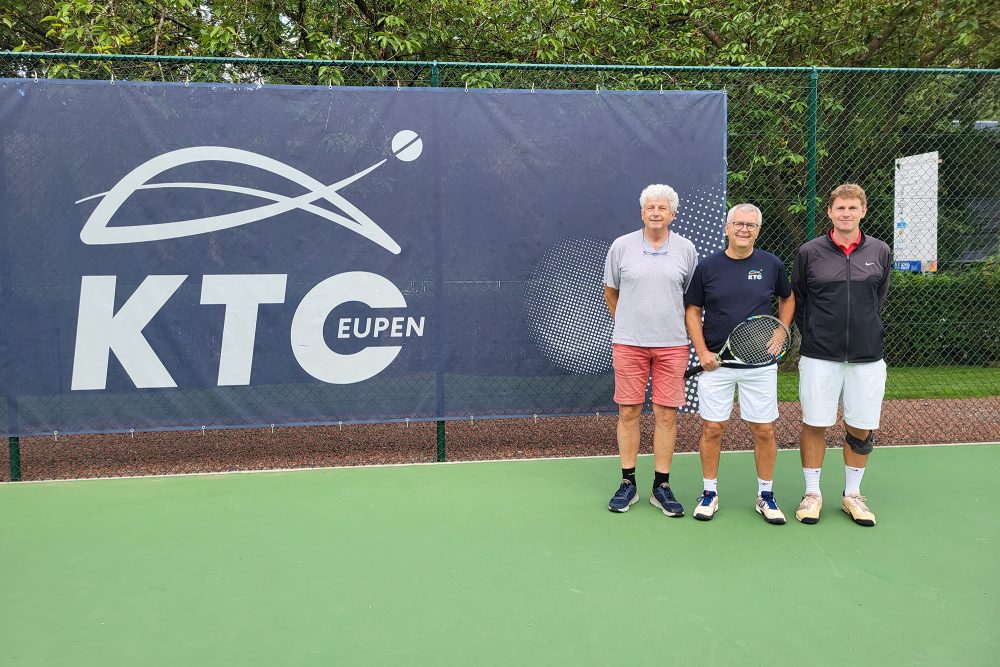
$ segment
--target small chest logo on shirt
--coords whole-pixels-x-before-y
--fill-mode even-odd
[[[748,272],[747,279],[750,280],[763,280],[763,271],[760,269],[753,269]]]

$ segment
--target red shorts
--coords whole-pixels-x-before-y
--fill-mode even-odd
[[[651,348],[619,344],[612,344],[615,389],[614,400],[618,405],[635,405],[644,403],[646,388],[652,376],[652,403],[668,407],[682,407],[685,403],[685,381],[683,376],[687,368],[689,357],[689,346]]]

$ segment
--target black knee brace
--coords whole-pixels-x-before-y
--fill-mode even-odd
[[[845,441],[855,453],[862,455],[870,454],[873,449],[874,443],[873,432],[869,431],[868,437],[864,440],[859,439],[851,435],[849,432],[845,433]]]

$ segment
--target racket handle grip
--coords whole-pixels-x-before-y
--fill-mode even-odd
[[[704,371],[703,365],[698,365],[698,366],[691,368],[686,371],[684,375],[685,379],[688,379]]]

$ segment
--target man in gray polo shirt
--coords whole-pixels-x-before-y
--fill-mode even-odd
[[[608,505],[612,512],[625,512],[638,500],[635,476],[635,469],[640,443],[639,423],[647,385],[652,378],[652,398],[655,423],[653,442],[655,473],[650,503],[670,517],[683,516],[683,507],[676,499],[669,485],[669,474],[675,445],[677,409],[685,403],[683,375],[688,364],[689,342],[685,326],[683,297],[698,261],[697,251],[690,241],[669,230],[678,210],[678,195],[669,185],[649,185],[640,195],[642,228],[615,239],[609,251],[605,266],[605,298],[614,323],[613,340],[613,364],[615,375],[615,401],[619,406],[617,437],[621,463],[622,482]]]

